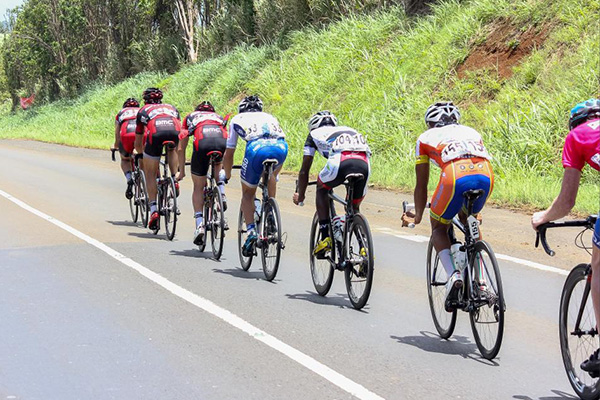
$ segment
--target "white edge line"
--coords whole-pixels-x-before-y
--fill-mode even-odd
[[[502,260],[507,261],[543,271],[555,273],[568,277],[569,271],[535,262],[511,256],[503,254],[496,254],[496,258]],[[407,240],[420,243],[429,241],[429,238],[421,235],[404,235],[396,233],[393,229],[382,227],[377,227],[375,230],[388,235]]]
[[[0,195],[22,208],[70,233],[107,254],[178,297],[224,321],[291,359],[329,381],[341,389],[360,399],[373,400],[383,400],[383,398],[348,378],[273,336],[259,329],[231,312],[200,296],[191,292],[156,273],[99,241],[64,223],[30,206],[24,202],[1,190]]]

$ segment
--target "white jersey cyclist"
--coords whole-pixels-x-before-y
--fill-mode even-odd
[[[270,114],[263,112],[250,112],[238,114],[231,119],[229,126],[229,137],[227,143],[227,148],[236,148],[238,136],[248,142],[258,139],[285,139],[285,134],[281,128],[278,120]]]

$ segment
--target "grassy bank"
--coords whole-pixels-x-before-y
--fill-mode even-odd
[[[331,109],[343,123],[366,133],[373,150],[373,182],[383,186],[411,188],[414,182],[413,161],[415,139],[424,129],[422,115],[429,104],[438,99],[452,99],[461,106],[465,123],[479,130],[494,157],[496,176],[495,202],[502,205],[542,207],[548,205],[558,191],[562,170],[559,157],[566,130],[569,108],[576,102],[599,94],[600,1],[473,0],[445,2],[435,7],[434,14],[411,21],[398,9],[369,16],[349,18],[321,31],[307,30],[293,34],[288,48],[281,50],[273,46],[258,48],[240,48],[224,56],[185,68],[173,75],[143,74],[112,87],[99,87],[73,102],[62,102],[0,117],[0,138],[22,137],[81,146],[107,148],[112,142],[113,118],[124,98],[140,93],[146,86],[157,85],[165,90],[165,99],[187,113],[200,100],[208,98],[223,112],[232,112],[243,93],[259,93],[263,98],[266,110],[279,118],[289,138],[290,152],[286,167],[293,170],[299,168],[307,118],[318,109]],[[577,206],[579,212],[598,211],[597,174],[586,171]],[[476,57],[484,58],[494,52],[507,54],[507,63],[522,51],[519,62],[504,69],[500,57],[496,64],[478,66]],[[531,37],[544,39],[523,50]],[[465,68],[472,62],[477,68]]]

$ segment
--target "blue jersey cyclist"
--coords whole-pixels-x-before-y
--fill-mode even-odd
[[[243,247],[243,253],[246,257],[252,254],[254,244],[258,238],[254,217],[255,211],[254,200],[257,188],[263,169],[263,162],[268,159],[276,159],[277,163],[274,173],[268,185],[268,192],[270,197],[275,197],[277,177],[287,156],[288,148],[284,133],[275,117],[270,114],[263,112],[263,104],[258,96],[248,96],[241,101],[238,107],[239,114],[232,118],[229,125],[229,135],[224,160],[224,167],[227,179],[231,178],[231,172],[236,145],[239,137],[247,142],[241,173],[242,193],[241,207],[246,225],[248,234],[247,239]]]

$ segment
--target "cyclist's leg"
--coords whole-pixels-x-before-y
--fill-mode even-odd
[[[326,165],[319,173],[317,182],[316,201],[316,207],[319,220],[319,227],[321,235],[321,242],[317,244],[317,248],[321,247],[323,241],[329,239],[330,225],[330,203],[328,195],[329,191],[343,182],[343,171],[341,171],[341,153],[331,154]]]
[[[143,168],[146,178],[146,183],[150,208],[150,212],[153,214],[157,209],[156,205],[157,197],[157,185],[155,177],[158,175],[159,163],[162,152],[162,144],[164,139],[159,132],[149,136],[144,149],[144,155]]]
[[[370,163],[366,153],[361,153],[352,152],[342,155],[340,170],[344,170],[339,174],[344,180],[344,177],[351,173],[358,173],[363,175],[364,179],[356,182],[353,189],[353,196],[352,203],[354,211],[358,213],[360,210],[360,205],[365,197],[367,192],[368,182],[370,174]]]
[[[240,176],[242,187],[242,195],[241,208],[244,215],[244,219],[248,230],[251,231],[255,229],[254,213],[255,211],[254,200],[256,193],[256,189],[260,180],[262,172],[262,162],[258,157],[260,149],[264,146],[264,140],[258,139],[247,143],[246,150],[243,162]]]
[[[204,216],[202,215],[204,203],[204,188],[206,185],[207,179],[207,175],[209,168],[209,158],[207,155],[207,148],[205,140],[200,140],[194,143],[194,148],[191,160],[191,170],[193,185],[192,203],[193,205],[196,221],[196,228],[199,226]]]
[[[278,140],[276,145],[272,146],[266,147],[262,150],[266,153],[265,155],[265,159],[269,158],[273,158],[277,159],[278,163],[274,170],[270,180],[268,184],[268,189],[269,197],[276,197],[276,185],[278,180],[279,174],[282,168],[284,162],[287,156],[288,150],[288,146],[286,142],[282,140]]]

